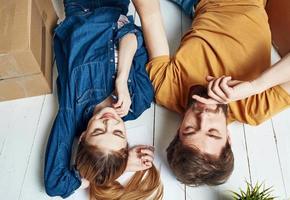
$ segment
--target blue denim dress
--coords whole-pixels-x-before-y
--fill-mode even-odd
[[[114,45],[118,46],[118,41],[125,35],[129,33],[137,34],[138,48],[134,57],[128,80],[128,86],[132,101],[131,110],[134,110],[122,119],[127,120],[132,120],[141,115],[143,111],[150,107],[152,101],[154,96],[153,89],[145,68],[148,58],[140,28],[134,25],[132,17],[128,17],[131,22],[118,29],[117,22],[121,14],[126,15],[128,8],[129,0],[65,0],[66,19],[55,29],[54,48],[58,72],[58,77],[57,81],[59,108],[56,118],[54,122],[46,149],[44,179],[46,192],[51,196],[59,196],[66,198],[76,190],[81,184],[81,180],[77,171],[70,165],[71,157],[71,152],[74,138],[82,133],[86,128],[88,121],[92,116],[94,107],[108,97],[114,90],[116,74],[115,64]]]

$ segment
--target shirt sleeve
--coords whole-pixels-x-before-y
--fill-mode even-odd
[[[184,86],[185,80],[182,79],[182,73],[180,69],[176,64],[175,59],[171,59],[168,55],[164,56],[161,56],[154,58],[148,63],[146,68],[154,88],[155,96],[156,103],[167,108],[172,111],[180,113],[184,112],[185,107],[184,106],[184,102],[187,102],[187,96],[184,96],[184,91],[186,90]]]
[[[136,35],[137,41],[137,49],[141,48],[143,45],[143,38],[141,28],[137,26],[130,20],[130,22],[126,24],[119,29],[118,29],[117,33],[115,37],[115,40],[118,41],[127,34],[132,33]]]
[[[290,96],[283,88],[279,86],[275,86],[259,94],[257,94],[242,100],[230,103],[229,106],[230,107],[228,115],[228,123],[235,121],[237,121],[251,125],[258,125],[262,123],[272,117],[276,114],[289,107],[290,105]]]
[[[53,196],[60,196],[63,198],[65,198],[72,194],[76,189],[80,187],[81,183],[81,179],[77,171],[73,169],[71,169],[70,164],[71,155],[72,147],[74,139],[74,117],[72,110],[66,109],[60,109],[58,113],[54,122],[48,142],[46,151],[45,160],[44,178],[45,186],[46,191],[48,195]]]

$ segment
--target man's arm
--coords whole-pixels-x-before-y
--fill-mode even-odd
[[[218,78],[211,77],[207,77],[207,81],[209,82],[208,89],[208,96],[211,98],[207,99],[194,95],[193,98],[199,101],[204,103],[209,104],[230,103],[228,102],[244,99],[250,96],[261,93],[270,88],[280,85],[290,96],[290,53],[287,55],[277,63],[267,70],[262,73],[259,77],[252,81],[245,81],[231,80],[231,77],[225,76]]]
[[[159,0],[133,0],[133,2],[138,13],[141,19],[141,22],[146,45],[148,50],[150,59],[160,56],[167,55],[169,55],[169,48],[168,43],[165,32],[161,14],[160,9]]]
[[[288,54],[272,67],[264,72],[255,80],[251,83],[256,87],[261,91],[263,91],[272,87],[279,85],[284,89],[290,94],[290,53],[288,53]]]

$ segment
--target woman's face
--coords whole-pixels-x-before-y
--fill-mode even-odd
[[[83,134],[84,139],[92,146],[97,146],[101,149],[105,151],[117,151],[123,148],[126,148],[127,144],[127,138],[124,121],[119,117],[114,109],[109,107],[105,107],[93,116],[90,120],[88,124],[87,129]]]

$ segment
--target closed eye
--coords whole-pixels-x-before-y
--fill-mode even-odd
[[[218,130],[214,129],[210,129],[208,134],[206,134],[210,137],[217,139],[221,139],[223,138],[219,136],[220,134]]]
[[[183,135],[190,135],[195,134],[195,130],[196,130],[193,126],[190,126],[186,127],[183,131]]]
[[[105,130],[98,128],[97,129],[93,129],[95,130],[90,134],[93,136],[97,136],[105,133]]]
[[[124,139],[125,138],[124,133],[120,130],[114,130],[113,134]]]

